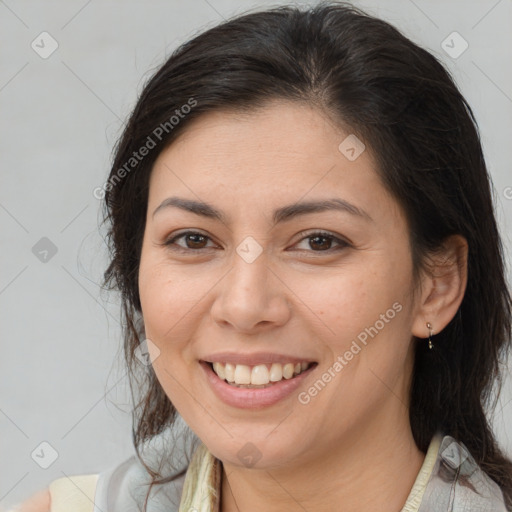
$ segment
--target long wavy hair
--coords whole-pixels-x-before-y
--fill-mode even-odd
[[[133,441],[138,456],[140,445],[174,424],[177,412],[158,381],[151,366],[141,366],[133,354],[145,336],[138,287],[138,274],[148,197],[148,181],[155,159],[194,119],[209,111],[230,109],[252,111],[275,99],[306,103],[322,110],[367,143],[376,156],[380,178],[407,215],[415,275],[427,268],[427,255],[440,247],[447,236],[460,233],[469,245],[467,288],[459,310],[443,331],[435,335],[435,349],[429,352],[424,343],[415,343],[415,359],[410,396],[410,422],[417,447],[424,452],[438,429],[464,443],[483,470],[501,487],[508,507],[512,506],[512,463],[500,450],[486,415],[496,407],[510,345],[512,302],[506,279],[503,249],[494,212],[492,183],[485,164],[478,129],[472,110],[441,63],[430,53],[416,45],[389,24],[346,3],[323,3],[307,8],[285,6],[241,15],[205,31],[179,47],[147,82],[115,148],[112,168],[104,190],[103,221],[108,227],[106,238],[111,258],[104,276],[103,288],[121,293],[124,351],[133,399]],[[154,484],[168,482],[159,473],[149,469]],[[142,147],[150,148],[143,157],[131,160]]]

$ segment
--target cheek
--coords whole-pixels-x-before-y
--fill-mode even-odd
[[[194,335],[202,322],[206,322],[209,317],[209,293],[214,287],[219,278],[215,272],[200,272],[191,265],[187,266],[170,265],[161,255],[148,252],[142,257],[139,272],[139,291],[146,336],[158,346],[161,356],[155,363],[155,367],[181,373],[186,365],[194,364]]]
[[[341,270],[322,280],[316,278],[297,280],[297,288],[292,288],[308,307],[308,316],[314,324],[313,334],[323,345],[328,355],[326,370],[337,361],[338,365],[334,370],[335,378],[329,392],[323,394],[319,402],[325,401],[325,406],[337,410],[344,407],[354,411],[365,406],[353,397],[367,396],[377,400],[386,396],[405,371],[410,339],[411,309],[409,305],[412,270],[406,251],[381,250],[359,264],[350,265],[350,271]]]
[[[393,304],[399,302],[403,306],[405,283],[391,277],[394,273],[386,271],[381,272],[369,271],[365,268],[357,269],[352,267],[349,272],[340,272],[320,281],[317,276],[311,279],[302,277],[292,289],[310,311],[309,315],[312,319],[317,318],[316,322],[327,335],[342,342],[355,337],[359,333],[379,320],[381,315],[391,309],[388,316],[395,318],[396,306],[393,310]]]
[[[191,310],[197,301],[198,289],[189,281],[187,287],[179,277],[179,273],[171,272],[168,266],[149,256],[141,259],[139,273],[139,291],[146,336],[159,346],[160,350],[165,351],[176,348],[180,343],[168,343],[169,339],[179,341],[183,328],[187,321],[187,312]]]
[[[326,354],[325,364],[318,378],[326,377],[329,383],[324,387],[320,385],[304,390],[315,408],[332,412],[329,418],[335,425],[341,417],[347,429],[351,423],[376,410],[390,397],[390,389],[400,396],[407,370],[407,360],[410,343],[410,309],[407,299],[409,281],[392,272],[392,266],[382,265],[379,271],[362,268],[358,270],[351,268],[351,272],[340,273],[320,282],[316,279],[302,280],[296,294],[302,298],[310,310],[308,316],[315,325],[312,332],[322,344]],[[311,417],[310,422],[315,423],[315,419]]]
[[[190,408],[189,396],[184,392],[183,383],[189,378],[187,372],[191,365],[196,363],[192,356],[190,336],[196,322],[196,316],[199,312],[201,296],[205,294],[199,288],[199,283],[185,277],[167,264],[163,263],[151,255],[141,258],[141,263],[139,271],[139,291],[146,336],[158,349],[156,358],[152,358],[152,365],[157,378],[166,394],[181,414],[186,413]]]
[[[169,310],[170,306],[179,309],[179,303],[173,300],[169,293],[172,289],[173,282],[171,278],[167,275],[163,266],[154,265],[148,258],[142,260],[139,272],[139,291],[142,310],[146,330],[146,334],[149,338],[151,334],[156,335],[164,330],[166,326],[169,328],[169,322],[171,318],[175,318],[179,311]]]

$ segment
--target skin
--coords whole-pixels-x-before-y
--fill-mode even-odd
[[[45,489],[38,492],[31,497],[16,508],[16,512],[50,512],[51,508],[51,498],[49,490]]]
[[[431,271],[422,272],[420,282],[414,283],[406,218],[398,204],[382,185],[369,147],[354,161],[349,161],[337,148],[348,134],[317,109],[298,103],[273,102],[251,114],[215,111],[199,117],[157,158],[150,180],[147,217],[140,264],[139,285],[146,335],[159,350],[153,350],[153,367],[164,391],[188,424],[223,465],[221,512],[330,510],[359,511],[363,509],[395,512],[404,506],[425,456],[414,444],[408,417],[408,391],[412,375],[414,343],[426,343],[428,321],[436,334],[453,318],[462,300],[466,284],[466,243],[459,236],[448,239],[444,250],[431,259]],[[373,324],[397,302],[403,307],[306,406],[300,403],[295,393],[274,405],[257,410],[244,410],[226,405],[215,396],[197,361],[208,353],[230,351],[239,353],[274,352],[297,355],[319,363],[298,391],[307,390],[350,346],[357,335]],[[366,211],[372,221],[335,210],[307,214],[272,226],[273,210],[303,200],[341,198]],[[205,201],[225,213],[225,223],[171,207],[152,213],[169,195]],[[254,238],[264,251],[253,263],[245,262],[235,249],[248,235]],[[256,446],[262,458],[252,467],[245,467],[236,454],[248,441]],[[187,230],[198,231],[207,239],[179,238],[172,247],[163,245],[166,240]],[[334,240],[308,238],[321,229],[350,244],[341,246]]]

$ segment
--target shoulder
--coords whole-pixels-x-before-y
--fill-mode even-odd
[[[434,467],[424,494],[424,500],[420,503],[428,510],[444,511],[453,510],[467,511],[478,510],[487,510],[495,512],[507,512],[504,495],[498,484],[487,475],[477,463],[465,445],[451,436],[445,434],[440,445]]]
[[[51,508],[51,495],[49,489],[45,489],[40,491],[33,495],[28,499],[21,504],[17,506],[17,508],[12,510],[12,512],[50,512]]]
[[[91,474],[89,475],[79,475],[59,478],[51,482],[46,490],[40,491],[21,504],[15,509],[8,512],[64,512],[70,509],[71,505],[74,512],[93,512],[96,487],[99,474]]]
[[[167,483],[153,487],[151,499],[155,506],[170,512],[178,511],[186,473],[191,458],[200,441],[179,416],[176,423],[144,444],[141,450],[143,461],[135,454],[115,463],[98,473],[62,477],[50,482],[47,489],[39,492],[10,512],[93,512],[93,510],[109,512],[124,512],[141,510],[147,496],[152,477],[147,470],[147,466],[170,479]]]

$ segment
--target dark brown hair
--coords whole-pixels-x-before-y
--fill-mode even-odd
[[[148,181],[155,159],[192,120],[209,111],[231,109],[251,111],[274,99],[302,102],[319,107],[345,125],[368,145],[377,159],[379,176],[407,215],[416,277],[426,267],[427,255],[440,247],[447,236],[460,233],[468,242],[468,284],[462,304],[452,321],[434,337],[435,349],[429,352],[425,343],[415,343],[415,363],[410,394],[410,422],[417,446],[424,452],[437,429],[464,442],[482,469],[502,487],[509,508],[512,502],[512,464],[500,450],[486,416],[495,384],[501,389],[500,365],[505,362],[510,346],[512,300],[506,283],[503,250],[494,213],[490,178],[483,156],[478,130],[472,110],[441,63],[427,51],[417,46],[392,26],[347,4],[323,3],[307,9],[288,6],[243,15],[216,26],[180,46],[146,84],[117,145],[105,197],[104,210],[111,261],[104,275],[104,286],[121,291],[125,355],[134,396],[133,437],[135,448],[172,424],[177,413],[156,378],[151,366],[141,369],[133,352],[145,337],[138,288],[138,273],[148,198]],[[146,156],[126,167],[135,150],[152,145]]]

